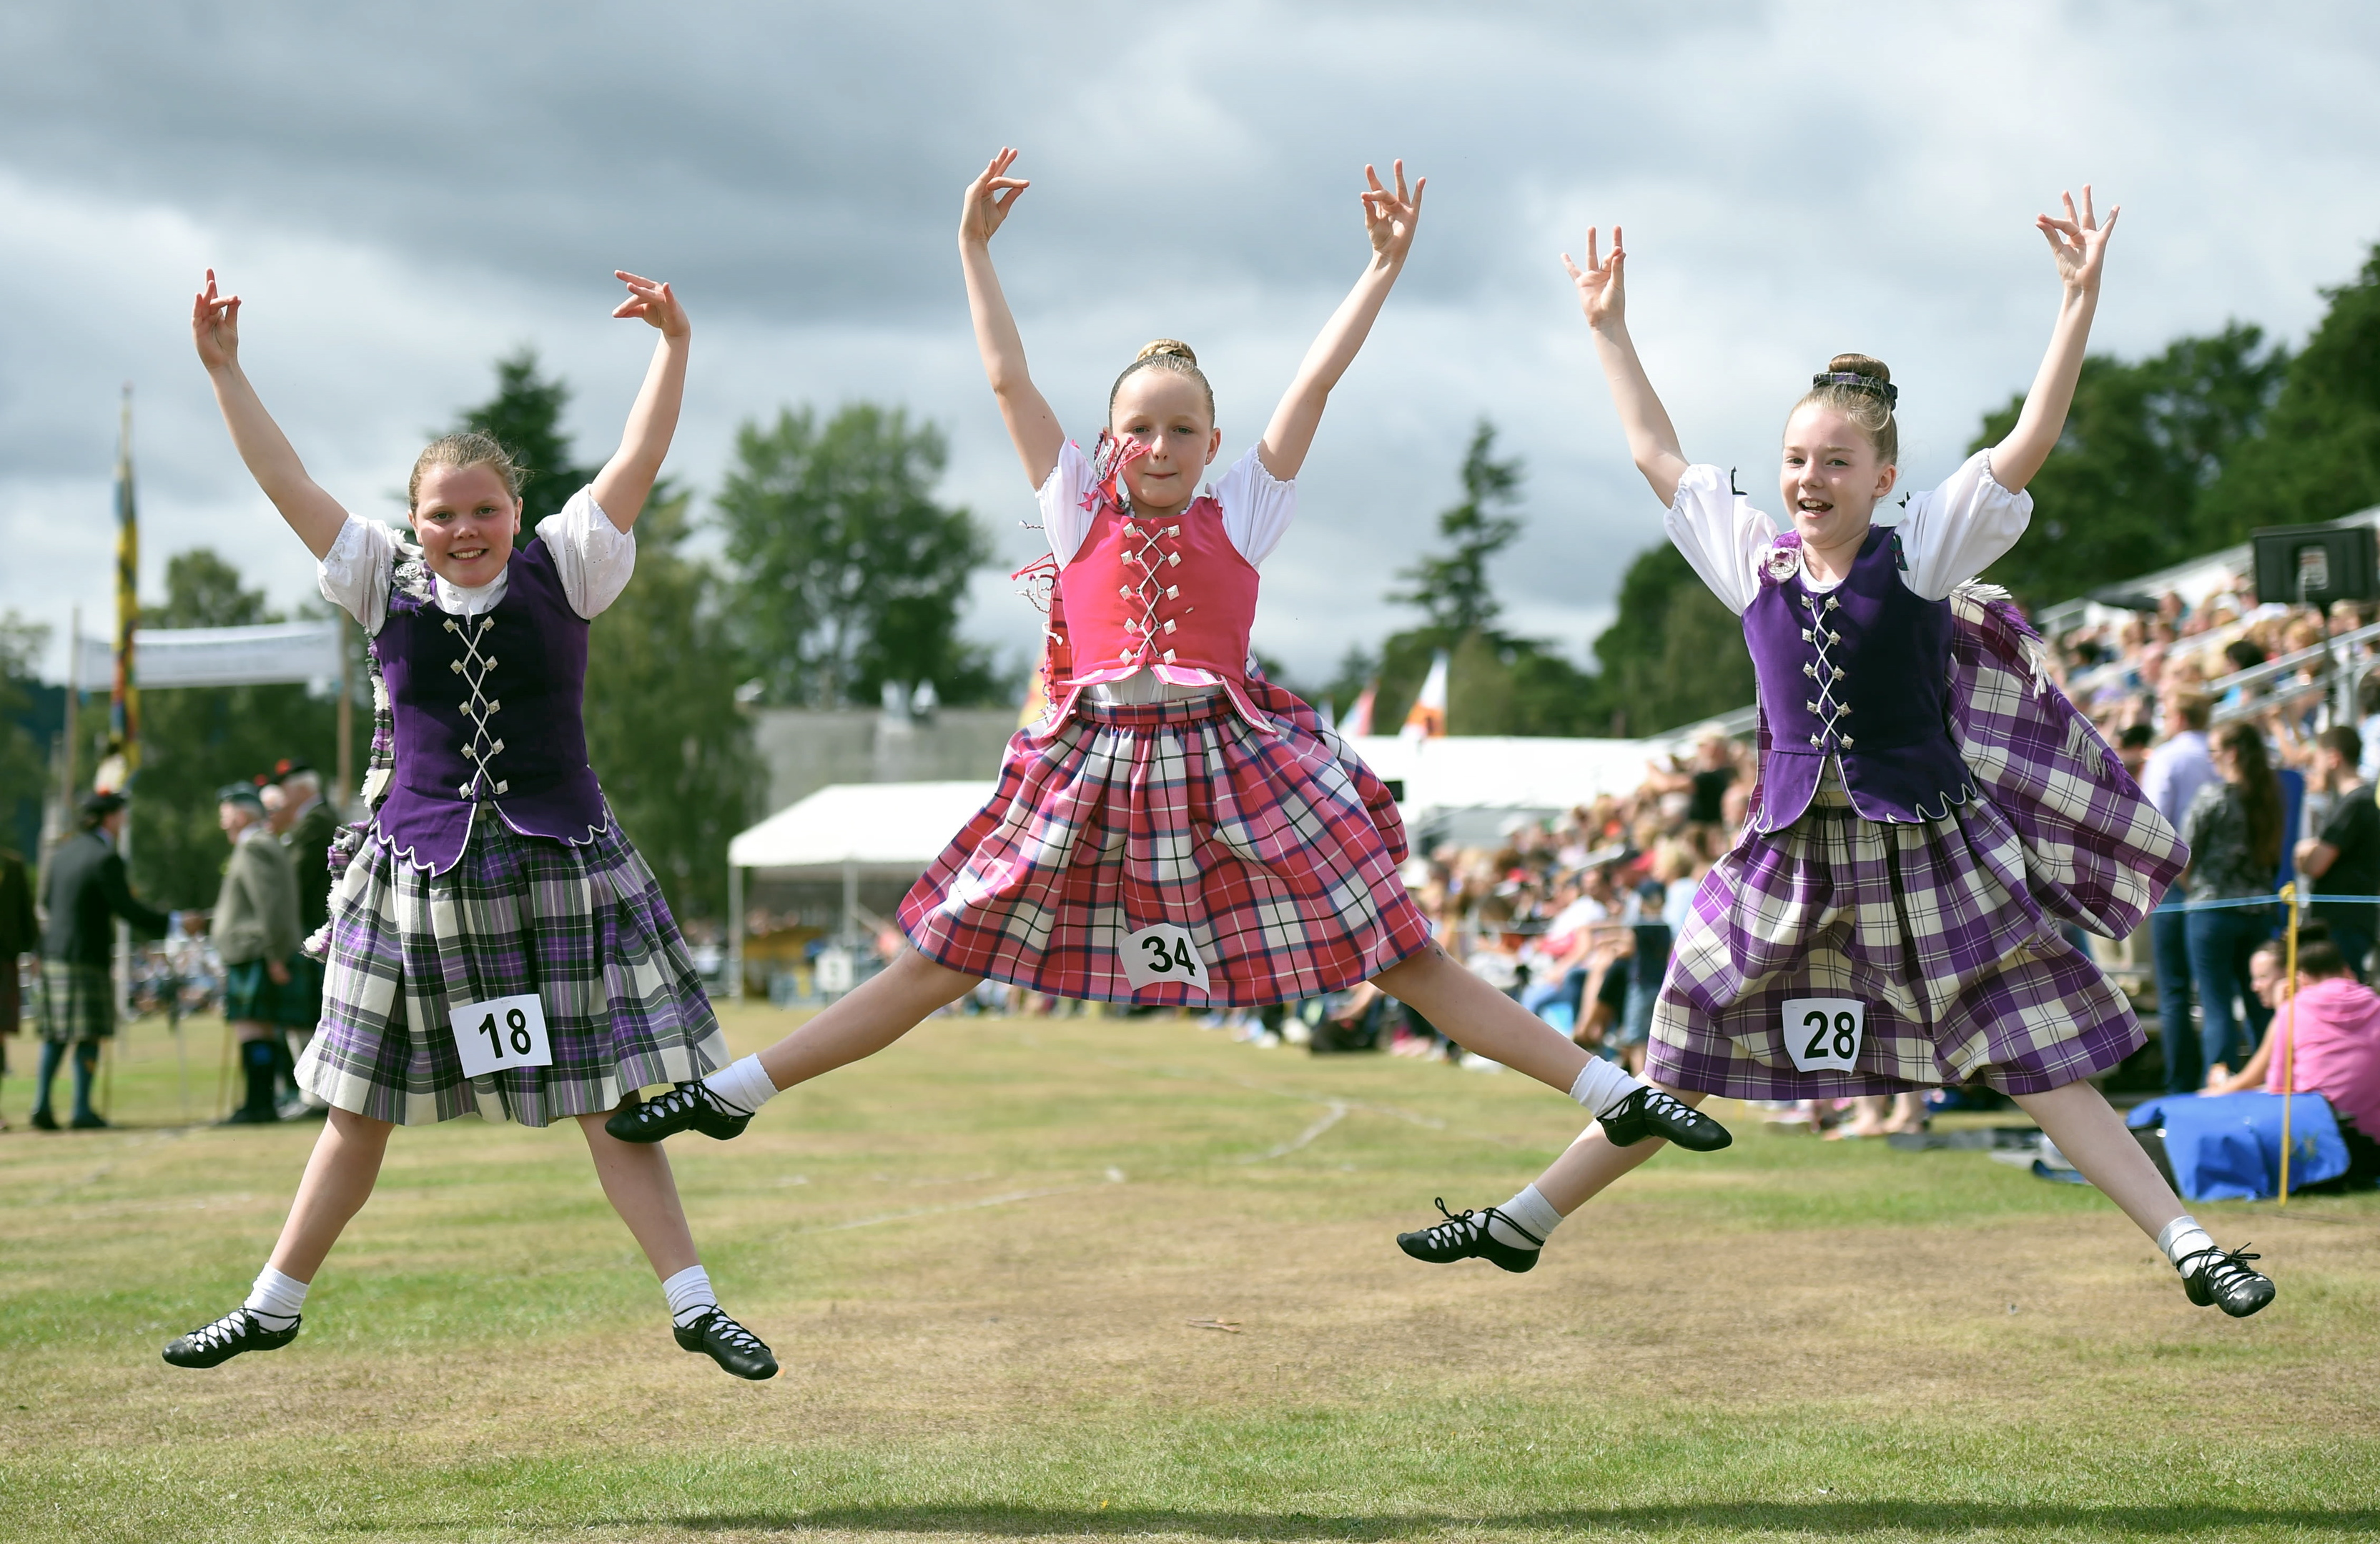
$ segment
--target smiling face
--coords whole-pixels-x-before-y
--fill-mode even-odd
[[[1786,424],[1780,472],[1780,497],[1804,543],[1828,552],[1856,542],[1864,538],[1875,506],[1885,498],[1897,481],[1897,468],[1882,462],[1867,432],[1839,409],[1814,401],[1799,407]]]
[[[464,467],[432,465],[422,468],[410,519],[430,569],[451,584],[474,589],[488,584],[504,572],[519,529],[520,501],[509,492],[504,478],[491,466],[477,464]]]
[[[1123,478],[1135,508],[1155,515],[1184,508],[1198,491],[1204,472],[1220,449],[1220,431],[1215,428],[1202,386],[1189,376],[1160,369],[1135,370],[1119,386],[1111,408],[1111,430],[1118,438],[1148,445],[1149,452],[1128,466]]]

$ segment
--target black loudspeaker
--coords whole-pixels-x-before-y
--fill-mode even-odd
[[[2373,527],[2357,524],[2293,526],[2256,529],[2252,535],[2257,602],[2325,605],[2336,601],[2363,601],[2380,598],[2380,578],[2374,576],[2380,562]]]

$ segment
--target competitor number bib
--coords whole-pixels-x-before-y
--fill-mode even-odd
[[[1123,944],[1123,962],[1129,982],[1135,991],[1156,985],[1177,981],[1204,995],[1208,990],[1208,976],[1189,931],[1170,924],[1157,924],[1128,934]]]
[[[1864,1039],[1864,1002],[1838,997],[1788,1000],[1783,1005],[1781,1027],[1785,1045],[1797,1071],[1853,1071]]]
[[[455,1006],[449,1022],[466,1076],[475,1078],[515,1068],[552,1065],[552,1054],[539,994],[527,993]]]

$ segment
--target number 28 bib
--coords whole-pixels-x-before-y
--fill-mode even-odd
[[[456,1005],[450,1013],[450,1026],[466,1076],[475,1078],[515,1068],[552,1065],[552,1053],[539,994],[528,993]]]
[[[1787,1001],[1783,1005],[1781,1029],[1785,1046],[1797,1070],[1805,1072],[1824,1070],[1853,1071],[1864,1039],[1864,1003],[1859,1000],[1840,998],[1812,998]]]

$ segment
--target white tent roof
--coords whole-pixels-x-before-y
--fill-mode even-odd
[[[1391,736],[1356,737],[1351,744],[1380,778],[1404,782],[1402,808],[1414,819],[1429,810],[1485,808],[1560,809],[1584,803],[1603,793],[1626,793],[1643,783],[1647,760],[1669,744],[1645,740],[1513,736],[1446,736],[1416,742]]]
[[[728,851],[731,866],[763,869],[844,868],[846,863],[921,872],[997,789],[993,781],[839,784],[822,788],[732,838]]]

